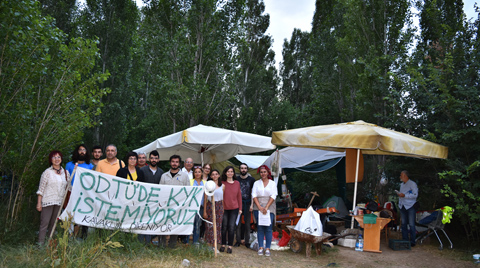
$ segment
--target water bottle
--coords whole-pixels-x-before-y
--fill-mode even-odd
[[[364,241],[362,235],[360,234],[357,238],[355,246],[355,251],[363,251]]]

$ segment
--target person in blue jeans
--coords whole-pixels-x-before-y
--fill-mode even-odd
[[[270,169],[265,165],[261,165],[256,172],[260,174],[261,179],[254,183],[252,191],[252,196],[254,204],[253,210],[257,225],[257,237],[259,245],[258,254],[260,256],[264,254],[266,256],[270,256],[270,250],[272,238],[272,232],[274,221],[275,223],[276,207],[275,200],[278,194],[276,185],[271,176]],[[270,217],[270,225],[263,225],[259,218],[262,214]],[[264,238],[266,241],[266,245],[264,245]]]
[[[203,177],[203,172],[202,167],[196,165],[193,169],[193,179],[192,186],[198,186],[202,187],[204,186]],[[200,228],[202,220],[201,219],[198,213],[197,213],[194,220],[193,238],[193,242],[194,246],[199,244],[200,232]],[[203,213],[203,206],[204,198],[202,194],[201,206],[199,211]]]
[[[402,182],[400,187],[400,191],[396,191],[399,198],[399,206],[401,215],[402,239],[405,240],[410,241],[412,247],[416,246],[416,235],[415,222],[416,212],[415,205],[418,195],[418,188],[416,183],[409,179],[408,171],[405,170],[401,172],[400,178]]]

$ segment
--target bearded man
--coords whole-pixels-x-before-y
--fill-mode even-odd
[[[79,144],[75,149],[72,154],[72,161],[67,163],[65,169],[69,171],[69,175],[70,173],[71,175],[75,167],[75,164],[78,164],[78,166],[86,169],[92,170],[94,166],[90,162],[90,154],[85,144]],[[72,187],[74,182],[75,176],[73,175],[71,183]]]
[[[90,163],[90,154],[85,144],[79,144],[75,149],[72,154],[72,161],[67,163],[65,169],[69,171],[71,175],[76,165],[83,168],[91,170],[94,168],[94,165]],[[81,238],[85,239],[87,235],[88,231],[88,226],[82,226],[81,233]],[[79,231],[80,225],[75,225],[74,230],[74,235],[77,236]],[[70,192],[69,192],[65,201],[65,204],[67,204],[69,200]],[[75,174],[73,174],[71,183],[72,187],[74,182]]]

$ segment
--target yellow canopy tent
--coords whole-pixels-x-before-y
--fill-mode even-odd
[[[385,155],[405,156],[423,158],[435,158],[446,159],[448,154],[448,148],[444,146],[428,141],[403,133],[381,127],[362,121],[355,121],[352,122],[309,127],[280,131],[272,132],[272,144],[279,146],[288,146],[314,148],[329,150],[339,151],[347,149],[355,149],[357,153],[356,161],[355,184],[354,190],[353,209],[356,205],[357,181],[358,183],[360,154]]]

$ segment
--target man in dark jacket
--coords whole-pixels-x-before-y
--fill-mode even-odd
[[[160,180],[161,177],[164,172],[161,168],[157,167],[157,165],[159,161],[159,155],[158,151],[155,150],[149,153],[149,164],[145,165],[144,167],[140,168],[140,170],[143,174],[143,178],[142,182],[155,184],[159,184]],[[152,235],[147,235],[139,234],[138,237],[139,241],[149,245],[154,237],[156,236]]]
[[[159,155],[158,151],[154,150],[155,151],[150,152],[149,157],[149,164],[148,164],[139,170],[143,171],[144,177],[144,182],[148,183],[159,184],[160,180],[161,177],[164,172],[161,168],[157,167],[157,165],[159,161]]]
[[[247,248],[251,247],[249,242],[250,234],[250,226],[252,206],[252,191],[255,180],[248,172],[248,168],[247,164],[243,163],[239,165],[240,174],[237,178],[240,184],[242,199],[242,208],[244,208],[244,212],[243,215],[245,224],[239,223],[236,230],[236,242],[234,246],[237,247],[244,243]]]

